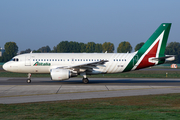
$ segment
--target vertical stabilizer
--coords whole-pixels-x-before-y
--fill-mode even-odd
[[[124,72],[127,71],[149,67],[154,65],[161,64],[165,62],[165,59],[162,59],[156,60],[153,58],[158,58],[165,57],[164,53],[165,51],[166,46],[169,33],[171,25],[171,23],[162,23],[157,29],[146,42],[137,52],[137,53],[125,69]]]
[[[147,41],[141,48],[138,52],[139,55],[143,55],[144,53],[148,51],[148,49],[151,50],[154,46],[158,46],[157,50],[153,52],[156,52],[158,58],[159,57],[164,57],[164,54],[166,46],[169,33],[171,25],[171,23],[162,23],[158,28],[151,36]]]

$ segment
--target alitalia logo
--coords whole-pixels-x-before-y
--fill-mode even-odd
[[[52,64],[50,63],[43,63],[37,62],[32,66],[50,66]]]

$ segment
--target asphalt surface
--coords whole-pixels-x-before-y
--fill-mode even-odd
[[[50,78],[32,78],[32,83],[26,83],[26,78],[16,78],[0,77],[0,104],[6,104],[23,103],[36,102],[49,101],[68,100],[81,99],[102,98],[111,97],[132,96],[147,95],[156,94],[179,93],[180,93],[180,79],[161,79],[131,78],[126,78],[128,79],[122,78],[89,78],[90,82],[87,84],[83,84],[81,80],[81,78],[73,78],[69,80],[65,81],[51,81]]]
[[[10,78],[4,77],[0,77],[0,85],[35,85],[73,85],[71,86],[76,85],[86,86],[91,85],[139,85],[137,86],[142,85],[149,86],[147,85],[164,86],[180,86],[180,79],[158,78],[89,78],[89,83],[87,84],[82,83],[82,78],[72,78],[68,80],[64,81],[53,81],[49,78],[34,78],[30,79],[33,81],[30,83],[26,83],[27,78],[20,77]]]

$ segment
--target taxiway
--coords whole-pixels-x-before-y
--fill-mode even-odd
[[[156,94],[179,93],[180,93],[180,79],[160,79],[154,78],[156,79],[148,78],[150,79],[144,78],[108,78],[92,78],[88,79],[90,80],[89,84],[83,84],[81,80],[80,79],[82,78],[73,78],[69,80],[65,81],[51,81],[50,78],[32,78],[32,83],[26,83],[26,78],[16,78],[0,77],[0,104],[8,104],[19,103],[36,102],[49,101],[66,100],[81,99],[102,98],[111,97],[130,96],[147,95]]]

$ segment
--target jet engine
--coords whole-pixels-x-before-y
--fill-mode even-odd
[[[76,77],[77,75],[77,73],[75,73],[67,69],[51,69],[50,76],[51,74],[51,79],[54,80],[66,80],[70,78],[71,77]]]

